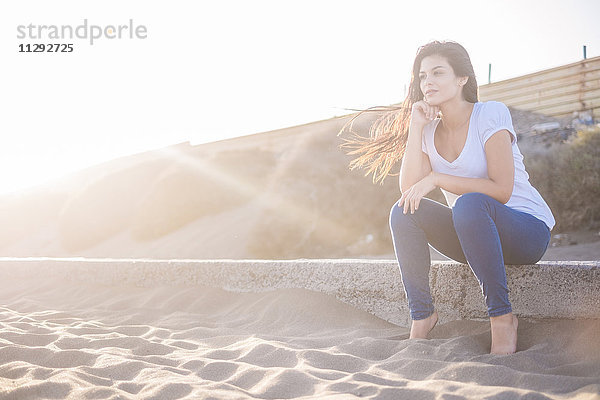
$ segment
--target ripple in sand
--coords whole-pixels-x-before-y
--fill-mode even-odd
[[[368,382],[375,384],[379,386],[390,386],[394,387],[399,386],[406,386],[407,381],[402,379],[390,379],[375,375],[376,374],[371,374],[360,372],[352,375],[353,380]]]
[[[307,350],[302,352],[302,357],[306,362],[309,365],[316,368],[331,370],[336,370],[351,373],[367,370],[369,364],[364,360],[353,356],[342,354],[332,354],[320,351]]]
[[[81,371],[94,376],[110,379],[123,380],[132,380],[138,376],[143,369],[149,366],[147,363],[136,361],[130,361],[114,356],[99,356],[98,359],[97,366],[91,367],[84,367],[80,368]]]
[[[204,355],[204,357],[212,359],[223,360],[232,360],[236,359],[241,356],[242,350],[240,349],[233,350],[223,349],[218,349],[216,350],[208,350]]]
[[[131,382],[120,382],[122,383],[118,383],[116,387],[119,389],[132,394],[137,394],[143,389],[145,385]]]
[[[191,393],[193,389],[190,384],[178,383],[164,383],[155,391],[148,395],[143,397],[146,400],[157,400],[178,399],[182,398],[186,396]],[[138,393],[143,396],[143,391]]]
[[[206,364],[206,362],[202,360],[192,359],[194,360],[187,361],[178,366],[180,367],[179,368],[188,370],[192,372],[197,372],[201,370]]]
[[[199,348],[199,345],[196,344],[192,342],[186,341],[176,340],[178,341],[173,341],[169,343],[170,346],[179,347],[177,348],[188,350],[195,350]]]
[[[98,355],[80,351],[55,351],[39,347],[29,348],[18,346],[20,347],[8,347],[0,348],[0,359],[4,362],[19,361],[23,361],[32,365],[50,368],[72,368],[93,365]]]
[[[72,386],[66,383],[50,382],[37,382],[19,386],[11,391],[8,398],[13,399],[37,399],[44,398],[55,399],[66,398],[72,391]]]
[[[6,362],[4,365],[0,366],[0,377],[8,379],[15,380],[23,377],[28,374],[31,369],[29,363],[13,362]]]
[[[239,372],[233,376],[230,380],[226,381],[230,384],[245,390],[249,390],[261,382],[264,378],[267,373],[267,370],[261,369],[252,368],[242,372]]]
[[[311,369],[307,371],[310,375],[320,379],[323,380],[329,380],[333,381],[338,380],[344,378],[348,376],[348,374],[337,371],[331,370]]]
[[[297,354],[293,351],[278,347],[265,343],[261,343],[252,348],[249,352],[242,357],[238,358],[237,361],[244,362],[266,368],[274,367],[291,368],[295,367],[298,363],[298,359]]]
[[[340,344],[336,347],[339,351],[362,359],[373,361],[380,361],[388,359],[398,353],[399,349],[399,340],[376,339],[365,337],[360,337],[347,343]]]
[[[266,399],[287,399],[311,395],[314,394],[315,388],[320,382],[303,371],[291,370],[287,369],[282,371],[269,374],[265,379],[268,385],[261,385],[259,389],[249,391],[255,396]]]
[[[239,364],[234,363],[230,362],[212,362],[205,365],[202,369],[197,372],[197,374],[200,378],[209,380],[214,381],[223,381],[232,376],[237,370],[239,368]]]
[[[349,395],[353,395],[361,397],[374,394],[377,390],[375,388],[367,386],[367,387],[357,383],[345,382],[339,382],[331,385],[327,386],[327,390],[337,393],[343,393]]]
[[[2,332],[2,339],[11,343],[14,344],[26,346],[45,346],[57,340],[59,336],[55,334],[44,334],[28,333],[6,332]]]

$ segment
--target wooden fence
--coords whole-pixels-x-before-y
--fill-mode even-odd
[[[479,93],[480,101],[494,100],[503,102],[508,106],[536,112],[555,117],[567,117],[572,116],[574,112],[589,111],[595,120],[600,120],[600,55],[573,63],[501,81],[479,86]]]

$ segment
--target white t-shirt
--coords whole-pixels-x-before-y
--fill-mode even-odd
[[[428,154],[433,171],[456,176],[478,178],[489,178],[487,174],[487,161],[484,146],[486,142],[492,135],[500,130],[507,129],[511,134],[512,150],[513,154],[515,171],[513,192],[506,206],[528,213],[543,221],[551,230],[555,224],[555,220],[550,209],[539,193],[529,182],[529,176],[525,169],[523,162],[523,157],[517,145],[517,140],[509,110],[505,104],[497,101],[475,102],[470,119],[467,137],[463,150],[455,161],[449,162],[437,153],[434,143],[435,128],[442,119],[436,118],[425,126],[423,132],[422,151]],[[449,206],[453,208],[458,195],[441,188]]]

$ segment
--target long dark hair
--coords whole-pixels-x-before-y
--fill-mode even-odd
[[[419,73],[422,59],[427,56],[436,55],[444,57],[452,68],[456,76],[469,78],[462,90],[463,99],[472,103],[478,102],[478,87],[473,67],[466,49],[455,41],[433,41],[419,47],[414,61],[408,94],[404,101],[398,106],[377,106],[362,110],[343,126],[339,132],[339,137],[349,125],[350,138],[343,138],[344,142],[340,147],[352,149],[347,155],[360,155],[349,163],[350,170],[357,168],[367,168],[366,176],[373,172],[373,183],[379,182],[382,184],[387,175],[398,175],[389,173],[397,161],[401,160],[405,152],[413,104],[423,99],[425,95],[421,92]],[[369,137],[363,137],[351,130],[354,120],[364,112],[381,112],[385,112],[371,126],[369,130]]]

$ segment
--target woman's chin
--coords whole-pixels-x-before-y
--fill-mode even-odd
[[[431,106],[437,106],[441,103],[438,100],[434,99],[426,99],[425,101]]]

